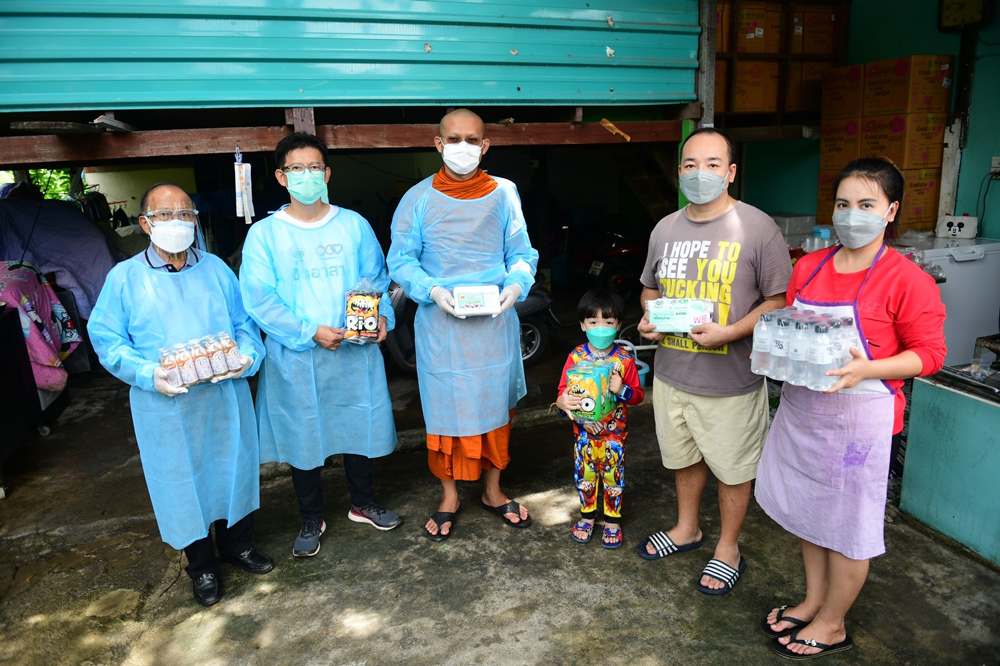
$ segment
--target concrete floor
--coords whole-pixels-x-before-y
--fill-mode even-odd
[[[0,503],[0,664],[542,664],[607,663],[784,664],[770,652],[757,624],[774,604],[796,601],[805,589],[798,544],[752,504],[742,538],[749,569],[730,595],[714,598],[696,592],[694,582],[711,553],[719,529],[714,485],[704,495],[705,548],[656,562],[642,561],[632,550],[645,535],[670,525],[676,514],[673,477],[660,466],[649,406],[634,409],[630,440],[624,548],[615,552],[571,542],[568,531],[577,511],[568,425],[526,408],[512,441],[513,462],[502,478],[506,491],[532,509],[534,525],[515,531],[478,507],[477,484],[462,485],[463,506],[452,539],[437,545],[423,537],[421,527],[438,502],[439,486],[429,473],[422,449],[400,451],[376,462],[377,498],[407,518],[399,529],[384,533],[347,521],[348,500],[342,469],[330,465],[324,474],[328,528],[318,557],[297,561],[289,552],[300,522],[289,476],[278,467],[266,468],[257,517],[256,546],[276,559],[275,571],[260,577],[223,566],[224,601],[206,610],[193,601],[181,554],[159,541],[134,441],[124,386],[107,375],[73,376],[73,402],[47,437],[36,437],[5,466],[11,494]],[[869,580],[847,621],[857,649],[823,659],[825,664],[1000,664],[1000,574],[897,519],[886,527],[888,554],[873,561]],[[400,415],[405,416],[413,397],[399,397]],[[411,433],[401,441],[420,447],[421,435]]]

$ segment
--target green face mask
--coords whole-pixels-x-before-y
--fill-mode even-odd
[[[588,340],[594,348],[601,350],[611,347],[618,332],[616,328],[606,327],[597,327],[586,330]]]
[[[301,173],[287,172],[286,176],[288,184],[287,188],[290,196],[305,205],[311,205],[321,198],[324,203],[328,203],[327,186],[325,182],[325,172],[315,172],[307,170]]]

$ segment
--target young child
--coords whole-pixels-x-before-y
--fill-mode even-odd
[[[615,363],[609,387],[616,403],[615,408],[600,421],[580,422],[574,420],[575,451],[575,481],[580,497],[582,519],[575,524],[572,531],[573,540],[583,544],[590,541],[596,518],[598,484],[603,479],[605,524],[602,542],[604,548],[619,548],[624,541],[620,523],[621,497],[625,484],[624,471],[627,431],[627,406],[641,403],[644,397],[634,359],[628,351],[613,342],[624,317],[625,303],[619,295],[607,289],[596,289],[585,293],[577,307],[581,329],[587,333],[588,342],[578,346],[570,353],[563,370],[556,405],[572,419],[570,411],[580,409],[582,398],[567,391],[567,371],[580,360]]]

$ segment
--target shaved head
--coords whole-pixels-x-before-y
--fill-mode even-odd
[[[443,116],[439,124],[439,136],[446,136],[449,124],[454,120],[471,120],[478,123],[481,134],[481,138],[485,138],[485,125],[480,116],[469,110],[464,108],[460,108],[452,111]]]

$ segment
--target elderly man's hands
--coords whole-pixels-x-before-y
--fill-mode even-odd
[[[344,338],[344,332],[343,328],[336,328],[320,325],[313,337],[314,341],[323,348],[334,351],[339,347]]]
[[[242,355],[240,357],[240,367],[225,374],[214,377],[211,379],[211,383],[218,383],[226,380],[239,378],[250,368],[253,363],[253,357]]]
[[[154,369],[153,376],[153,385],[155,390],[162,395],[169,397],[173,397],[187,392],[187,388],[181,386],[175,387],[170,384],[167,379],[167,373],[163,368],[158,366]]]

